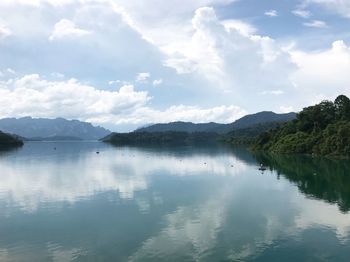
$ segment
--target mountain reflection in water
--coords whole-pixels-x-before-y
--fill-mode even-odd
[[[33,142],[16,151],[4,152],[0,155],[0,261],[298,261],[347,261],[350,256],[350,217],[348,213],[349,201],[349,167],[348,162],[302,157],[255,155],[243,148],[212,147],[141,148],[133,147],[115,147],[98,142],[55,143]],[[263,174],[257,169],[261,162],[269,168]]]

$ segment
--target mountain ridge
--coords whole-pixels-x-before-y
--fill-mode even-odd
[[[205,123],[198,123],[179,121],[149,125],[149,126],[136,129],[134,132],[165,132],[170,131],[187,132],[191,133],[196,132],[214,132],[219,134],[223,134],[231,132],[235,130],[246,128],[256,125],[264,123],[274,122],[281,123],[286,122],[292,120],[296,118],[296,113],[292,112],[288,113],[278,114],[271,111],[263,111],[254,114],[250,114],[242,117],[231,123],[225,124],[217,123],[213,122]]]
[[[62,118],[56,118],[52,119],[46,118],[41,118],[24,117],[20,118],[6,118],[0,119],[0,130],[7,133],[15,134],[26,139],[39,138],[45,140],[46,138],[55,137],[67,138],[71,137],[78,138],[82,140],[97,140],[111,133],[111,131],[99,126],[94,126],[90,123],[77,120],[69,120]]]

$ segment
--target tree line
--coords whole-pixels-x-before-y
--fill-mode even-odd
[[[259,135],[252,147],[255,150],[263,150],[280,153],[304,153],[324,155],[343,156],[350,156],[350,99],[344,95],[339,95],[334,102],[330,101],[323,101],[318,104],[304,108],[297,116],[295,120],[288,122],[278,128],[272,129]]]

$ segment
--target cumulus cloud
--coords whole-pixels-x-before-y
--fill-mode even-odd
[[[222,21],[222,22],[226,30],[230,32],[232,30],[238,31],[241,34],[245,36],[249,36],[255,34],[257,31],[257,29],[252,25],[248,23],[246,23],[240,20],[231,19]]]
[[[0,26],[0,39],[3,39],[11,35],[12,33],[12,32],[7,26],[1,25]]]
[[[141,122],[147,119],[149,124],[157,120],[157,122],[164,123],[174,121],[189,121],[197,123],[206,122],[214,122],[228,123],[232,122],[246,114],[247,112],[236,106],[220,106],[209,108],[204,108],[197,106],[192,106],[179,105],[175,106],[171,106],[163,111],[159,110],[155,110],[150,108],[141,108],[138,113],[143,117],[137,121]]]
[[[278,12],[275,10],[269,10],[264,13],[266,16],[274,17],[278,16]]]
[[[316,100],[329,99],[333,99],[340,94],[350,95],[350,78],[347,76],[350,71],[350,48],[342,41],[335,41],[330,49],[328,49],[316,52],[310,53],[299,51],[295,51],[291,52],[293,61],[298,65],[298,70],[294,73],[292,77],[296,87],[302,97],[307,97],[309,101],[315,97],[319,97],[321,98]]]
[[[163,83],[163,79],[157,79],[152,82],[153,86],[157,86],[162,84]]]
[[[11,77],[13,82],[19,81],[14,76],[36,73],[41,74],[40,81],[46,81],[48,86],[70,82],[64,78],[77,78],[75,85],[91,87],[98,98],[100,93],[114,94],[116,86],[130,86],[129,82],[114,79],[125,79],[136,84],[142,83],[143,91],[149,89],[144,103],[134,108],[127,104],[122,116],[117,115],[110,110],[93,115],[85,113],[81,115],[73,112],[70,116],[64,111],[55,113],[49,108],[52,115],[61,114],[65,117],[79,117],[105,123],[142,123],[142,117],[148,122],[168,121],[179,120],[189,112],[197,112],[191,119],[202,122],[209,120],[226,122],[230,119],[227,115],[214,113],[213,109],[224,105],[224,112],[235,113],[229,107],[234,104],[253,112],[264,109],[279,110],[281,106],[293,104],[297,109],[310,103],[311,97],[326,97],[335,93],[343,92],[345,79],[348,71],[342,69],[347,56],[338,59],[338,52],[323,51],[303,52],[297,40],[293,39],[298,45],[293,46],[286,42],[259,34],[254,25],[238,19],[221,20],[222,14],[215,7],[233,2],[228,0],[177,0],[173,8],[169,9],[169,2],[156,0],[135,1],[129,0],[68,0],[64,1],[46,0],[29,1],[23,0],[0,1],[0,15],[13,32],[11,45],[3,45],[0,51],[0,69],[5,78],[4,68],[13,67],[18,73]],[[332,94],[313,75],[313,69],[307,65],[312,63],[319,56],[316,67],[334,61],[330,71],[339,77],[338,81],[331,85]],[[87,37],[82,41],[47,41],[48,35],[53,40],[86,36],[93,33],[95,37]],[[278,100],[260,102],[262,93],[269,95],[280,95]],[[307,6],[300,5],[294,14],[304,17],[309,15],[304,12]],[[10,97],[14,89],[13,83],[4,80],[1,85],[7,87]],[[166,79],[161,88],[150,88],[160,82],[153,74]],[[33,100],[28,99],[37,107],[42,101],[39,95]],[[35,111],[28,110],[27,114],[44,113],[39,109]],[[22,115],[25,110],[13,110],[13,114]],[[312,26],[323,26],[312,21],[304,20]],[[22,97],[24,107],[28,107],[27,98]],[[40,94],[45,98],[47,88],[43,88]],[[322,79],[330,75],[326,70],[322,73]],[[217,119],[212,118],[203,112],[211,112]],[[37,51],[41,49],[41,59],[37,59]],[[51,72],[60,72],[64,77],[59,77]],[[134,96],[141,93],[132,88]],[[17,8],[17,3],[25,3],[21,8]],[[163,115],[162,111],[168,111],[169,117]],[[55,80],[49,82],[43,75]],[[21,19],[27,15],[31,15],[30,19]],[[216,97],[215,104],[212,103],[212,97]],[[304,95],[303,89],[307,90],[308,95]],[[152,95],[152,108],[149,101]],[[172,115],[181,117],[171,119]],[[106,105],[103,98],[101,104]],[[140,72],[144,73],[135,77]]]
[[[86,119],[90,117],[102,117],[109,114],[120,115],[131,111],[145,105],[150,98],[146,92],[139,92],[135,91],[133,86],[130,85],[121,87],[118,91],[108,91],[100,90],[72,79],[65,81],[49,81],[42,78],[36,74],[31,75],[27,75],[17,79],[11,79],[0,83],[0,117],[6,117],[10,116],[17,117],[30,115],[37,117],[54,117],[61,116],[69,118]]]
[[[136,77],[136,82],[140,82],[143,83],[147,82],[151,75],[149,74],[151,73],[145,72],[141,73],[138,73]]]
[[[328,26],[326,22],[319,20],[312,20],[312,21],[304,23],[304,26],[318,28],[328,28]]]
[[[49,36],[49,40],[61,39],[67,37],[79,37],[87,35],[91,33],[92,32],[82,29],[78,28],[73,22],[67,19],[63,19],[61,20],[55,24],[54,29],[50,37]]]
[[[237,92],[243,90],[256,89],[256,83],[259,83],[259,88],[290,87],[288,75],[294,69],[294,65],[290,61],[289,54],[283,51],[274,40],[268,37],[251,34],[254,30],[250,29],[238,30],[237,25],[220,22],[216,15],[215,10],[210,7],[204,7],[196,10],[195,15],[192,20],[192,24],[194,31],[190,41],[188,41],[186,47],[179,50],[175,56],[169,58],[166,62],[167,66],[175,68],[179,74],[190,73],[197,73],[213,83],[213,86],[227,90],[233,90]]]
[[[220,106],[209,108],[205,108],[198,106],[174,105],[162,110],[152,108],[148,106],[141,107],[129,112],[128,114],[118,115],[109,114],[102,118],[89,118],[88,120],[94,123],[102,125],[108,123],[113,123],[116,125],[123,125],[127,124],[138,125],[138,126],[151,123],[166,123],[176,121],[185,121],[197,123],[213,122],[230,123],[247,114],[246,111],[237,106]]]
[[[310,18],[312,14],[311,13],[310,11],[301,9],[295,9],[297,10],[293,10],[292,13],[296,16],[297,16],[307,19],[305,18]]]
[[[63,81],[49,81],[36,74],[24,76],[16,79],[9,79],[5,81],[0,81],[0,117],[21,117],[29,115],[35,117],[65,117],[71,119],[78,119],[90,121],[94,123],[103,124],[109,123],[118,124],[141,124],[159,122],[168,122],[178,120],[200,122],[214,121],[225,122],[231,122],[244,115],[245,111],[235,106],[221,106],[210,108],[203,108],[196,106],[183,106],[185,105],[171,106],[164,110],[159,110],[151,108],[148,103],[151,98],[146,91],[136,91],[132,85],[126,85],[115,91],[99,90],[92,86],[80,82],[74,79]]]

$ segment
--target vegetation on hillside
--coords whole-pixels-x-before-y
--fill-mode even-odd
[[[19,139],[15,137],[8,134],[4,133],[0,131],[0,149],[11,147],[22,146],[23,144],[23,142]]]
[[[286,123],[280,127],[263,133],[257,139],[252,147],[254,150],[265,150],[280,153],[302,153],[337,156],[350,156],[350,99],[343,95],[339,95],[334,102],[328,101],[324,101],[319,104],[305,108],[298,114],[296,119]]]
[[[197,132],[193,133],[183,132],[169,131],[167,132],[142,132],[120,133],[113,133],[101,140],[104,142],[108,142],[117,145],[173,145],[181,145],[202,144],[215,143],[218,139],[219,135],[215,133],[201,132]]]
[[[256,138],[261,134],[271,129],[279,127],[282,123],[278,122],[265,122],[267,123],[262,123],[254,125],[250,127],[233,130],[222,137],[222,140],[233,145],[249,145],[255,142]]]

